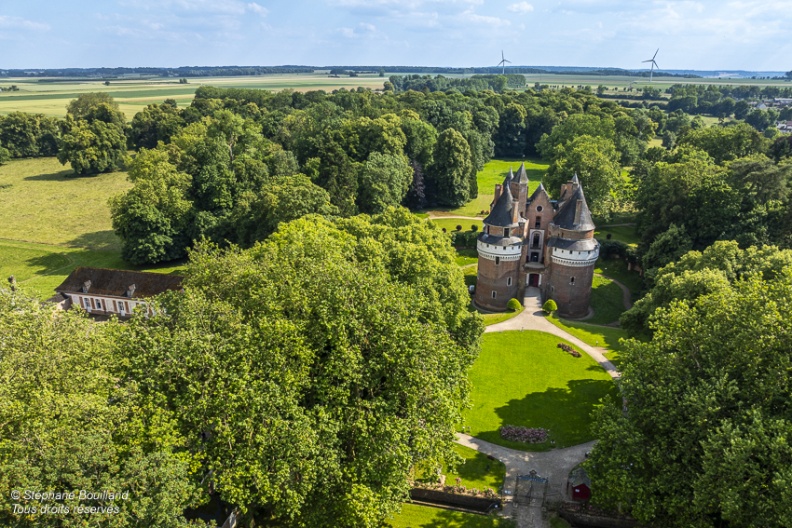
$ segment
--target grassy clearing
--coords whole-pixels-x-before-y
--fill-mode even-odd
[[[621,328],[604,326],[581,322],[564,320],[554,315],[552,317],[548,317],[547,320],[556,326],[576,337],[588,345],[595,347],[604,347],[611,351],[617,352],[623,350],[620,340],[628,338],[627,332]]]
[[[403,504],[401,513],[386,523],[385,527],[392,528],[514,528],[514,523],[510,520],[498,517],[473,514],[448,510],[415,504]]]
[[[484,334],[482,338],[482,350],[470,373],[472,408],[465,411],[465,430],[474,436],[504,446],[527,451],[546,451],[553,447],[550,443],[530,445],[500,439],[498,428],[507,424],[547,428],[556,447],[566,447],[592,440],[589,428],[591,411],[602,398],[617,395],[617,390],[607,373],[586,354],[575,358],[557,348],[557,344],[564,341],[554,335],[533,331],[515,331]]]
[[[625,310],[623,293],[620,287],[610,279],[600,276],[595,275],[593,280],[590,304],[594,311],[594,315],[588,322],[594,324],[608,324],[616,322]]]
[[[489,210],[494,194],[495,185],[503,182],[510,168],[516,172],[522,162],[524,161],[530,182],[528,196],[536,189],[549,166],[550,165],[537,159],[533,160],[525,160],[492,160],[477,174],[478,190],[478,197],[470,202],[456,209],[441,209],[433,212],[438,215],[450,215],[478,217],[484,216],[480,212]]]
[[[63,166],[54,158],[35,158],[14,160],[0,167],[0,185],[9,185],[0,190],[0,238],[106,251],[120,251],[119,240],[112,231],[110,211],[108,204],[109,198],[132,187],[125,172],[116,172],[87,177],[73,177],[69,166]]]
[[[625,285],[631,292],[633,302],[638,298],[640,293],[643,289],[643,280],[638,272],[632,271],[628,271],[626,261],[619,259],[599,259],[596,265],[595,272],[616,280]]]
[[[510,319],[515,317],[524,311],[524,307],[521,306],[519,310],[512,311],[508,310],[502,313],[482,313],[482,317],[484,321],[485,326],[493,325]]]
[[[595,232],[595,237],[605,241],[610,233],[612,240],[620,241],[632,247],[637,247],[640,242],[640,238],[636,232],[635,226],[600,226]]]
[[[456,444],[453,448],[455,453],[461,457],[462,461],[452,472],[447,465],[442,468],[442,472],[446,477],[445,484],[453,486],[457,484],[455,479],[460,478],[460,485],[470,489],[474,488],[482,491],[489,488],[497,492],[503,485],[505,477],[505,465],[501,462],[484,454],[469,448]],[[424,482],[437,483],[437,475],[428,470],[419,473],[418,479]]]
[[[481,219],[477,218],[466,219],[452,218],[437,218],[437,217],[430,220],[436,226],[441,229],[445,228],[448,233],[455,231],[457,231],[457,226],[461,226],[461,231],[466,232],[471,231],[471,227],[475,225],[477,229],[477,233],[481,231],[483,225]]]

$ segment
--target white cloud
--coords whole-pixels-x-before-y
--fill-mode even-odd
[[[376,26],[372,24],[368,23],[364,23],[360,22],[355,28],[347,27],[342,27],[337,30],[343,36],[347,38],[359,38],[371,36],[376,33]]]
[[[50,29],[49,24],[41,23],[14,16],[6,16],[0,15],[0,29],[19,29],[39,31],[46,31]]]
[[[508,6],[507,9],[512,12],[523,14],[525,14],[533,11],[534,9],[533,5],[527,2],[523,1],[521,2],[515,3]]]
[[[250,2],[252,3],[248,3],[246,7],[248,11],[255,13],[263,17],[269,13],[268,9],[255,2]]]

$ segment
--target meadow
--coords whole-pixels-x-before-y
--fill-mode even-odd
[[[166,273],[176,272],[183,268],[183,263],[144,267],[133,267],[120,258],[120,241],[113,232],[108,199],[132,187],[125,172],[116,172],[87,177],[74,177],[68,165],[64,167],[54,158],[32,158],[12,161],[0,167],[0,277],[4,279],[14,274],[20,288],[43,300],[54,295],[54,290],[75,267],[80,266],[145,270]]]

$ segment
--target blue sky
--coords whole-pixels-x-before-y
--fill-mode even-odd
[[[246,65],[380,65],[489,66],[499,62],[501,48],[514,65],[609,66],[636,69],[660,47],[657,62],[662,69],[734,69],[788,71],[792,68],[792,0],[738,1],[553,0],[278,0],[0,0],[0,68],[36,68],[117,66]]]

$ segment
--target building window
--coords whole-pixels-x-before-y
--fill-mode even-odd
[[[497,257],[496,255],[495,260],[495,264],[498,265],[499,265],[500,261],[500,257]]]
[[[536,212],[541,212],[543,209],[544,208],[540,205],[541,206],[537,206],[536,210],[538,211]]]
[[[575,277],[571,277],[570,280],[570,285],[575,285]]]
[[[535,229],[539,229],[541,225],[541,216],[536,216],[535,223]]]
[[[496,291],[492,291],[491,296],[494,300],[496,298],[497,294],[497,292]]]
[[[512,284],[512,278],[510,277],[508,278],[507,279],[507,286],[511,286]]]
[[[537,252],[532,252],[531,255],[531,262],[539,262],[539,253]]]
[[[97,309],[102,310],[102,304],[101,299],[96,299],[96,301]]]
[[[535,233],[533,239],[532,249],[533,248],[538,248],[540,244],[540,235],[539,233]]]
[[[505,228],[504,231],[504,237],[509,237],[510,235],[510,230],[509,228]]]

